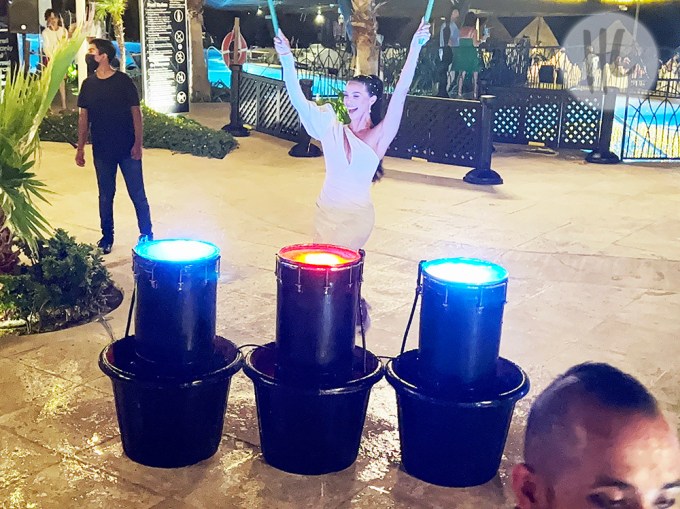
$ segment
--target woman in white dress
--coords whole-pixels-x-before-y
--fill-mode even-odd
[[[355,76],[346,84],[344,100],[350,119],[349,125],[345,125],[338,120],[330,104],[320,106],[306,99],[298,81],[289,41],[280,29],[274,42],[283,70],[283,76],[290,99],[308,133],[322,144],[326,168],[325,179],[316,203],[317,207],[314,224],[314,241],[344,246],[357,250],[363,247],[371,235],[375,220],[374,207],[371,198],[372,183],[380,179],[382,173],[381,162],[399,128],[407,94],[414,76],[420,50],[430,37],[430,25],[422,21],[411,42],[409,52],[398,82],[393,91],[384,119],[381,119],[383,83],[377,76]]]
[[[52,57],[56,49],[61,41],[69,37],[68,31],[62,26],[60,16],[52,9],[46,9],[44,16],[46,23],[46,27],[42,32],[43,50],[45,57],[44,65],[47,65],[47,63]],[[66,99],[65,81],[62,80],[59,88],[61,100],[62,110],[67,110]]]

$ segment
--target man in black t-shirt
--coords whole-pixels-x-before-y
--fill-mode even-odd
[[[97,178],[99,194],[99,208],[102,236],[98,245],[106,255],[111,252],[114,238],[113,203],[116,187],[116,169],[120,166],[129,195],[135,208],[140,233],[139,242],[153,239],[149,206],[144,187],[142,168],[142,117],[137,89],[129,77],[111,67],[110,62],[115,58],[115,48],[109,40],[93,39],[89,46],[89,53],[97,66],[95,73],[84,81],[78,98],[79,116],[76,164],[81,167],[85,165],[84,148],[87,139],[88,127],[90,131],[94,164]]]

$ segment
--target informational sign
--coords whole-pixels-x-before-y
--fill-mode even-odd
[[[142,0],[140,4],[140,15],[142,27],[142,39],[144,98],[147,105],[157,111],[165,113],[185,113],[189,111],[189,96],[190,54],[186,0]]]
[[[4,87],[6,76],[10,71],[12,65],[18,63],[18,56],[16,42],[17,42],[16,35],[10,34],[6,22],[6,18],[0,18],[0,86]]]

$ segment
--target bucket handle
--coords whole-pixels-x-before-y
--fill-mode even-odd
[[[400,354],[404,353],[408,336],[417,305],[418,299],[422,292],[422,277],[423,265],[427,260],[421,260],[418,265],[417,282],[415,290],[415,295],[412,308],[410,314],[405,331],[403,338],[401,347]]]
[[[367,370],[367,355],[366,332],[364,328],[364,322],[363,311],[361,305],[362,298],[361,293],[362,284],[363,280],[363,271],[361,275],[358,282],[358,301],[357,305],[359,310],[360,332],[362,341],[363,355],[363,368],[365,373]],[[362,248],[358,250],[362,263],[363,268],[363,262],[365,258],[365,252]]]
[[[136,277],[135,279],[135,286],[134,284],[128,315],[125,332],[125,338],[128,338],[130,330],[132,319],[133,311],[136,301],[136,288],[137,290]]]

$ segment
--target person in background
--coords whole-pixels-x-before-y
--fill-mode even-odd
[[[451,70],[455,48],[459,46],[459,28],[457,24],[459,17],[459,9],[453,8],[448,20],[443,23],[440,30],[439,45],[440,48],[439,53],[441,65],[439,74],[438,97],[449,97],[448,92],[456,73]]]
[[[463,84],[467,74],[472,74],[474,91],[474,98],[478,97],[478,75],[480,68],[480,62],[477,48],[480,42],[477,31],[477,18],[474,13],[468,12],[459,33],[459,45],[453,53],[453,60],[452,69],[459,75],[458,82],[458,97],[462,97]]]
[[[517,509],[668,509],[680,506],[680,447],[676,431],[664,417],[655,399],[639,381],[616,368],[604,363],[585,363],[573,367],[553,381],[531,406],[527,424],[524,451],[524,463],[515,466],[512,475],[512,485]]]
[[[61,42],[69,37],[68,31],[64,28],[60,17],[56,11],[52,9],[47,9],[44,14],[46,24],[46,28],[42,32],[43,51],[45,56],[44,65],[46,66],[49,61],[53,56],[56,49]],[[67,110],[65,81],[63,79],[59,86],[59,90],[61,101],[61,111]]]
[[[104,254],[110,253],[114,242],[114,227],[113,204],[116,188],[116,176],[119,165],[135,209],[140,235],[138,241],[143,242],[153,239],[149,204],[145,192],[142,170],[143,123],[138,92],[132,80],[125,74],[112,67],[110,63],[115,57],[115,49],[110,40],[93,39],[88,50],[96,65],[96,72],[84,81],[78,98],[79,114],[76,164],[82,168],[85,164],[84,148],[89,126],[91,135],[93,157],[99,192],[99,209],[102,237],[98,243]]]
[[[374,228],[375,212],[371,196],[372,183],[380,179],[383,173],[381,161],[399,129],[407,95],[414,76],[421,49],[430,37],[430,25],[422,21],[411,41],[409,52],[383,119],[382,116],[383,83],[376,75],[360,75],[352,77],[347,83],[344,95],[344,102],[350,121],[348,126],[339,121],[330,103],[320,106],[306,98],[299,83],[289,41],[280,29],[273,42],[282,66],[284,80],[290,100],[308,133],[322,144],[326,169],[324,182],[316,203],[316,212],[314,222],[314,241],[343,246],[356,250],[363,248]],[[364,320],[364,328],[368,327],[368,305],[362,300],[361,315]]]

